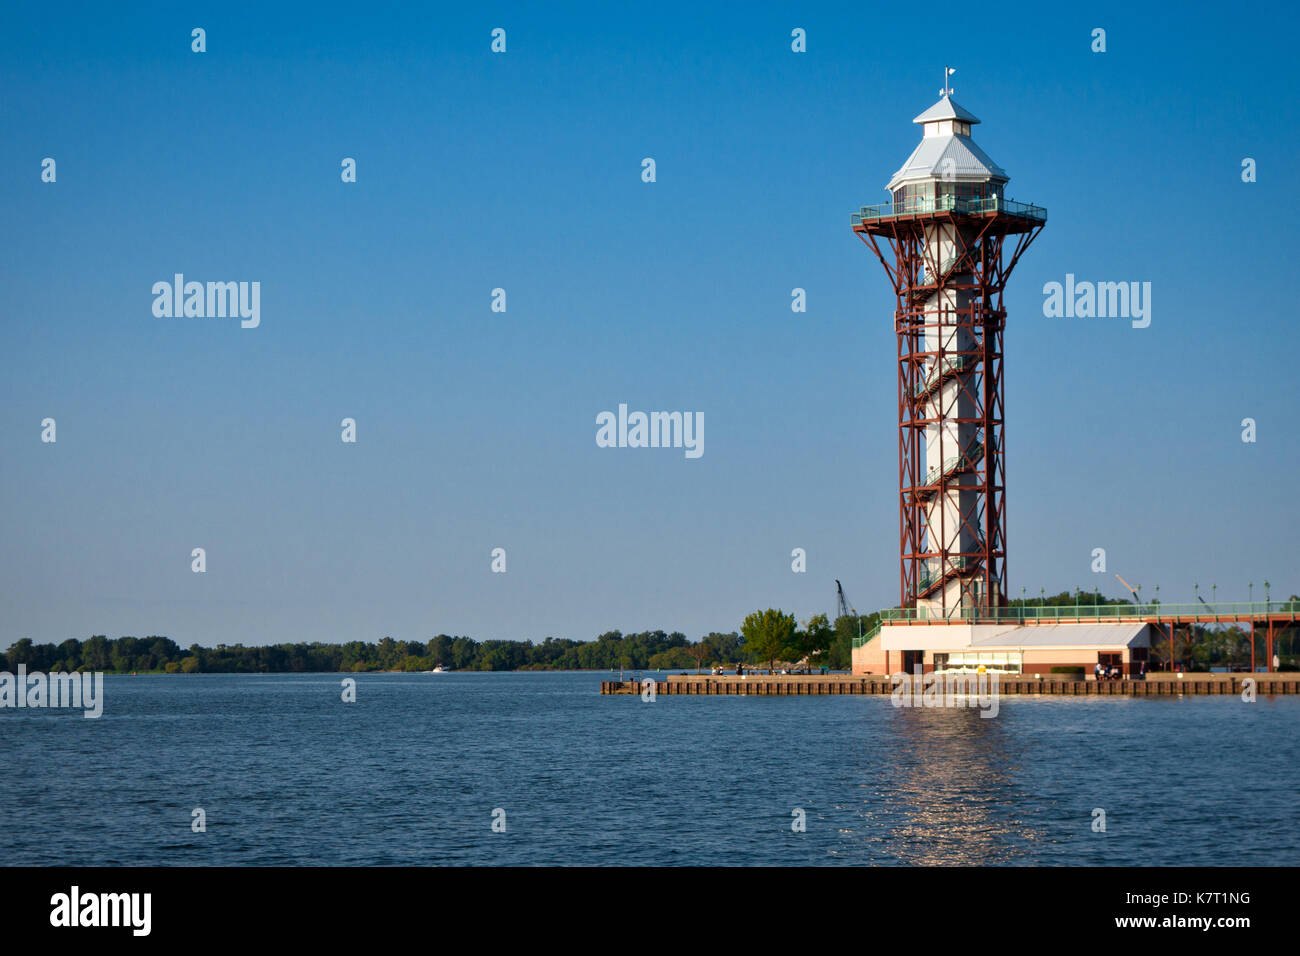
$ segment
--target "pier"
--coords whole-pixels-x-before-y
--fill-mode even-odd
[[[997,693],[1001,695],[1110,696],[1241,695],[1245,681],[1253,679],[1257,696],[1300,694],[1300,672],[1277,673],[1173,673],[1148,674],[1145,679],[1098,680],[1078,679],[1054,675],[1037,677],[998,675]],[[793,696],[850,694],[857,695],[891,695],[895,682],[887,676],[830,675],[822,676],[790,675],[686,675],[670,675],[654,681],[655,695],[760,695]],[[642,694],[646,687],[644,680],[601,681],[601,695]]]

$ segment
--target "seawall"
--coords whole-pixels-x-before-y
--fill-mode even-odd
[[[1257,695],[1300,694],[1300,672],[1280,673],[1188,674],[1148,674],[1145,679],[1128,679],[1101,681],[1063,678],[1059,676],[1036,678],[999,675],[998,690],[999,695],[1050,695],[1073,696],[1097,695],[1134,696],[1197,694],[1241,694],[1246,680],[1254,679]],[[894,689],[893,679],[883,676],[828,675],[824,676],[781,675],[712,676],[703,675],[669,675],[666,680],[654,680],[655,695],[766,695],[789,696],[850,694],[889,695]],[[601,695],[640,694],[647,688],[642,681],[601,681]]]

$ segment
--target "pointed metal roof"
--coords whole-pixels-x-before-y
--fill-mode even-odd
[[[947,178],[960,181],[989,181],[1006,182],[1010,177],[983,150],[968,137],[954,134],[925,137],[901,168],[894,174],[886,188],[892,190],[902,183]]]
[[[949,97],[945,95],[935,104],[914,119],[913,123],[923,123],[939,121],[949,119],[956,119],[973,124],[979,124],[980,120]]]

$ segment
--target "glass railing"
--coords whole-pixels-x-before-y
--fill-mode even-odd
[[[1046,222],[1047,212],[1045,208],[1030,204],[1016,202],[995,196],[985,198],[965,199],[946,196],[934,198],[927,197],[908,199],[898,202],[862,207],[859,213],[851,214],[851,224],[856,225],[866,221],[883,219],[906,215],[921,215],[942,212],[952,212],[974,215],[999,213]]]
[[[865,634],[854,636],[852,640],[852,648],[857,648],[865,645],[878,636],[882,627],[878,623],[865,633]]]
[[[1138,605],[1086,605],[1051,607],[1014,607],[954,612],[923,608],[893,608],[880,611],[880,622],[865,633],[852,639],[852,648],[864,646],[879,636],[882,623],[890,621],[930,621],[952,623],[1035,623],[1047,621],[1081,622],[1142,619],[1172,620],[1209,617],[1236,618],[1261,617],[1268,615],[1289,615],[1294,619],[1300,618],[1300,601],[1283,602],[1256,602],[1170,605],[1154,603]],[[921,586],[929,587],[923,572]]]
[[[881,621],[954,621],[998,623],[1034,623],[1048,621],[1065,621],[1069,622],[1146,619],[1167,620],[1221,618],[1226,620],[1279,615],[1300,618],[1300,601],[1176,604],[1153,603],[1138,604],[1010,607],[990,608],[946,613],[930,608],[893,608],[880,611]],[[923,583],[927,578],[928,568],[920,576]]]

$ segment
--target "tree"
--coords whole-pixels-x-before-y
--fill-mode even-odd
[[[81,642],[74,638],[70,638],[59,645],[59,651],[65,664],[64,669],[68,671],[74,671],[81,665]]]
[[[1132,600],[1125,598],[1110,598],[1101,594],[1099,590],[1081,592],[1063,591],[1054,596],[1015,598],[1008,602],[1010,607],[1071,606],[1113,606],[1131,604]]]
[[[770,670],[775,670],[776,658],[797,654],[797,648],[793,647],[797,630],[797,623],[793,614],[787,614],[779,610],[770,608],[761,612],[754,612],[745,619],[741,629],[745,642],[745,650],[760,660],[768,660]]]
[[[648,668],[652,670],[673,670],[688,667],[694,656],[691,652],[696,645],[689,648],[673,647],[650,656],[648,660]]]
[[[446,667],[453,664],[452,643],[451,636],[444,634],[440,634],[428,643],[428,655],[432,659],[434,666],[441,666]]]
[[[15,667],[19,663],[25,663],[29,664],[29,670],[33,656],[34,646],[31,638],[23,638],[11,645],[8,651],[8,659]]]
[[[806,659],[806,668],[810,669],[813,665],[813,657],[823,657],[829,650],[836,635],[825,614],[818,614],[809,619],[804,625],[804,629],[796,633],[795,647],[801,658]]]
[[[710,650],[709,660],[724,663],[740,660],[743,653],[743,642],[739,634],[732,632],[724,634],[716,632],[711,632],[702,639],[702,643],[706,645]]]
[[[831,669],[847,669],[851,668],[853,643],[860,636],[866,637],[879,622],[879,612],[874,612],[869,615],[845,615],[838,617],[834,623],[835,636],[824,656],[823,663]]]
[[[118,672],[126,672],[133,669],[133,662],[140,649],[141,642],[136,637],[124,636],[112,642],[109,651],[109,665],[112,670]]]
[[[87,670],[94,671],[108,670],[109,660],[109,651],[110,643],[105,635],[96,635],[87,640],[82,646],[82,667]]]
[[[700,641],[689,646],[686,651],[690,658],[696,663],[698,675],[701,671],[703,662],[711,657],[711,648],[702,638]]]
[[[467,637],[459,636],[452,639],[450,647],[451,663],[455,670],[463,670],[472,668],[479,651],[479,646],[477,642]]]

